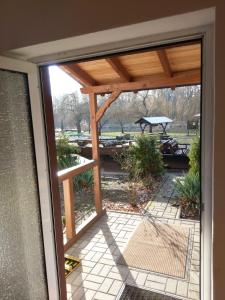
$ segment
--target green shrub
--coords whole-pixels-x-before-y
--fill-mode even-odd
[[[200,179],[200,138],[196,137],[193,142],[189,155],[190,162],[189,163],[190,166],[188,174],[182,179],[177,179],[175,183],[175,189],[180,197],[180,202],[182,209],[183,214],[186,216],[195,216],[199,215],[200,209],[200,192],[201,188]]]
[[[199,174],[200,170],[200,158],[201,154],[200,147],[200,137],[196,137],[193,142],[191,148],[189,155],[189,159],[190,159],[189,163],[190,167],[189,172],[192,174]]]
[[[77,154],[79,152],[77,147],[73,145],[69,144],[69,138],[62,134],[59,137],[56,141],[56,145],[57,161],[58,170],[60,170],[71,167],[75,165],[77,165],[77,156],[74,154]]]
[[[79,163],[78,162],[76,154],[80,153],[79,152],[79,149],[75,146],[70,144],[69,141],[68,137],[62,134],[59,137],[56,141],[56,145],[57,159],[58,170],[60,170],[75,166]],[[92,170],[89,170],[85,172],[78,175],[73,178],[73,182],[75,190],[78,191],[90,187],[93,183],[93,179]]]
[[[137,137],[134,145],[132,145],[119,156],[118,155],[117,160],[121,164],[121,168],[128,172],[131,178],[138,179],[143,179],[149,177],[149,175],[157,176],[161,175],[164,171],[162,156],[157,147],[157,142],[155,138],[147,135],[143,135],[138,137]]]
[[[199,203],[200,197],[200,184],[199,175],[197,174],[193,174],[189,173],[182,179],[177,179],[175,184],[176,190],[179,194],[181,197],[194,202],[197,203]]]
[[[74,181],[75,189],[78,191],[89,188],[93,183],[93,174],[92,170],[89,170],[85,172],[78,175],[74,177]]]
[[[199,174],[188,173],[184,178],[185,179],[177,179],[175,184],[175,188],[180,197],[182,204],[186,203],[185,204],[186,209],[190,211],[199,211],[200,205],[200,181]]]

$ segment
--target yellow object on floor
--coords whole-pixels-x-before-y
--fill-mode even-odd
[[[64,266],[65,272],[65,277],[66,277],[74,271],[74,269],[76,269],[80,264],[80,259],[73,256],[71,256],[66,254],[64,255],[65,263],[65,268]]]

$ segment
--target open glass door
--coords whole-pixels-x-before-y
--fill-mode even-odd
[[[44,127],[37,66],[33,64],[0,56],[0,122],[1,126],[0,141],[0,159],[1,163],[0,176],[1,193],[0,198],[1,206],[0,215],[1,224],[0,236],[1,244],[0,248],[1,274],[0,287],[2,299],[63,299],[65,295],[65,289],[59,292],[58,283],[63,287],[58,274],[63,270],[63,266],[57,265],[57,255],[60,243],[55,245],[52,217],[52,209],[49,185],[48,164],[46,152],[45,132]]]

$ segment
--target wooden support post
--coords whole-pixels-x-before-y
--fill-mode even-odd
[[[163,123],[161,123],[161,125],[163,130],[163,134],[167,135],[166,134],[166,128],[168,124],[169,123],[165,123],[165,127]]]
[[[96,94],[92,93],[90,95],[89,93],[90,111],[90,119],[92,134],[92,159],[96,161],[97,162],[96,166],[93,167],[94,185],[95,203],[96,210],[97,214],[101,213],[102,211],[102,203],[101,184],[100,163],[99,139],[98,134],[98,123],[96,117],[97,119],[97,98]]]
[[[74,203],[73,198],[74,200],[73,187],[73,183],[72,178],[70,178],[63,181],[64,202],[65,210],[66,231],[66,235],[69,240],[75,236],[75,220],[74,207]]]

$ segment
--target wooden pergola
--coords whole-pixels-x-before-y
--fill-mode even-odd
[[[142,133],[144,133],[146,127],[149,126],[149,132],[152,133],[152,128],[156,126],[161,125],[163,132],[163,134],[166,134],[166,128],[169,123],[173,122],[174,121],[169,118],[164,116],[159,116],[155,117],[143,117],[139,119],[135,122],[135,124],[139,124],[141,129]]]
[[[70,179],[79,172],[83,172],[89,168],[93,168],[94,182],[95,205],[98,218],[103,212],[101,190],[100,163],[98,127],[98,123],[101,119],[108,108],[119,96],[122,92],[135,92],[143,90],[162,88],[175,88],[180,86],[201,84],[201,46],[200,42],[193,42],[180,45],[170,46],[142,51],[137,53],[124,54],[82,62],[68,63],[62,65],[59,67],[82,85],[81,92],[89,95],[90,103],[90,115],[92,135],[92,161],[81,166],[75,167],[75,172],[70,170]],[[64,195],[67,199],[67,205],[65,199],[65,206],[67,222],[67,237],[75,241],[77,237],[74,227],[74,215],[72,207],[72,180],[64,185]],[[105,102],[99,108],[97,105],[97,95],[110,94]]]

